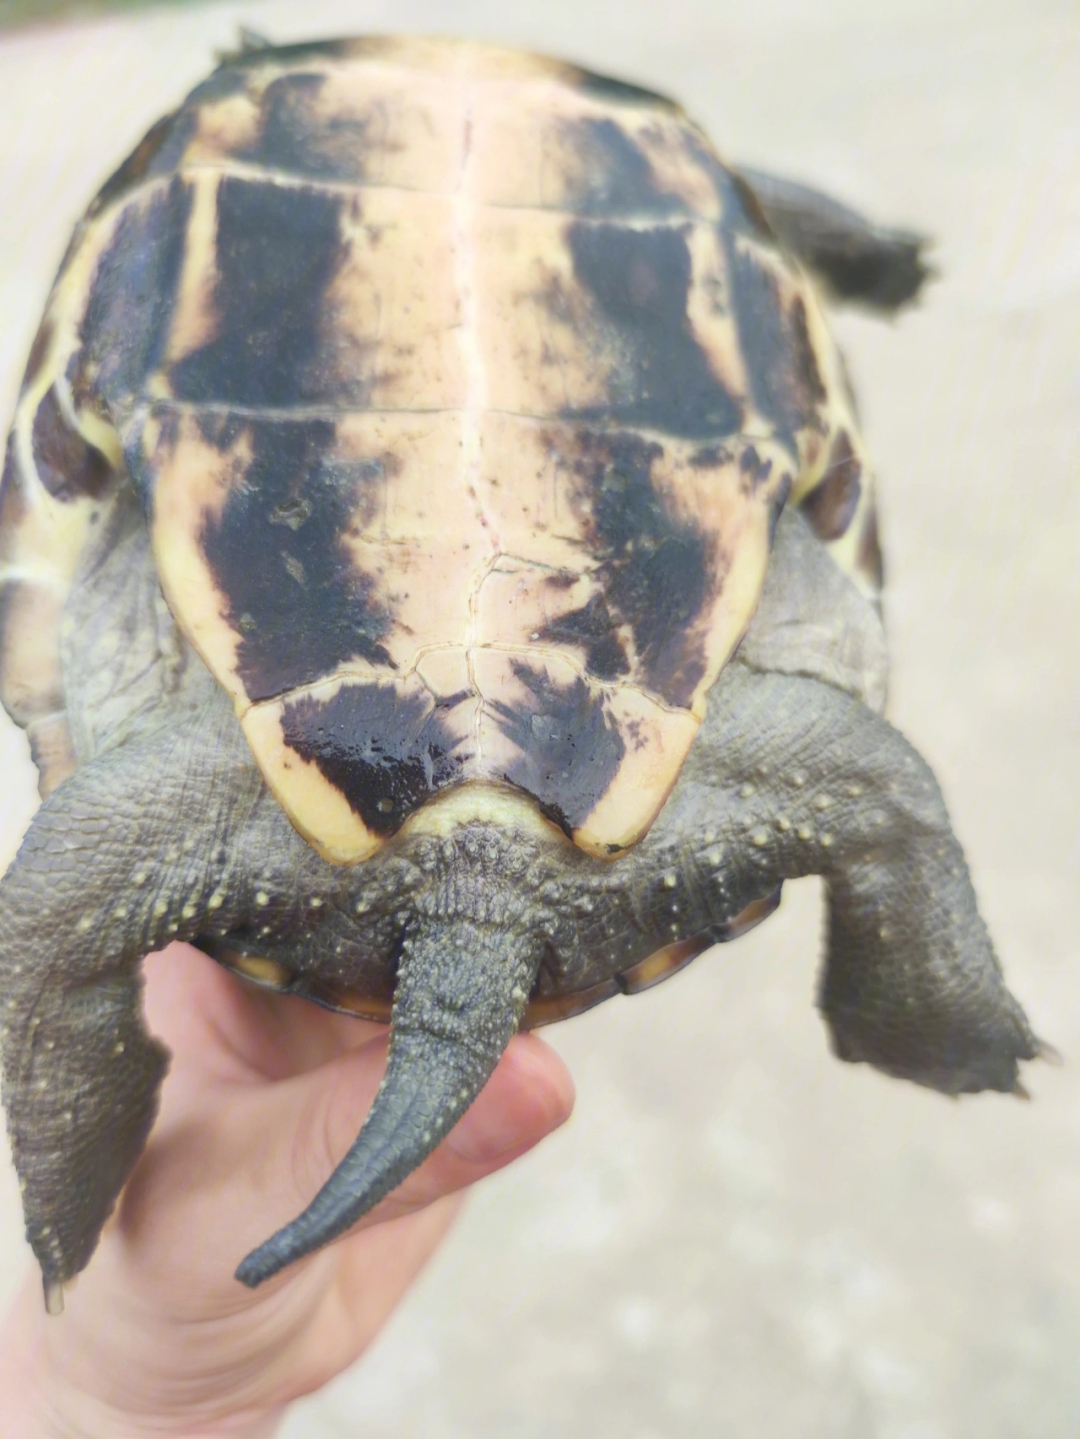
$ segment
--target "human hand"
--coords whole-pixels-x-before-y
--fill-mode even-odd
[[[65,1313],[46,1318],[36,1273],[18,1298],[0,1341],[0,1388],[6,1439],[138,1439],[148,1434],[259,1439],[272,1435],[289,1402],[322,1386],[363,1353],[445,1234],[460,1206],[462,1189],[521,1155],[567,1118],[573,1102],[572,1080],[554,1052],[532,1035],[517,1035],[478,1100],[431,1157],[342,1240],[294,1265],[253,1291],[232,1278],[240,1258],[305,1205],[349,1148],[374,1097],[385,1066],[387,1029],[244,986],[190,946],[177,944],[145,961],[147,1022],[173,1053],[156,1126],[87,1270],[66,1291]]]

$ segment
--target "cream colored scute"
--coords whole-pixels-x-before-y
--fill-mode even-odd
[[[589,186],[603,183],[604,136],[625,132],[642,153],[656,194],[655,207],[714,221],[721,215],[715,184],[701,165],[702,137],[677,112],[663,113],[648,107],[613,114],[611,107],[553,79],[523,86],[518,82],[490,82],[484,86],[483,103],[477,109],[474,131],[478,153],[477,196],[486,205],[572,211],[588,204]]]
[[[609,860],[633,846],[649,831],[676,781],[698,730],[698,720],[689,712],[663,709],[639,690],[624,686],[612,693],[610,704],[612,717],[619,732],[635,735],[625,763],[618,770],[613,782],[595,806],[573,832],[574,841],[589,854]]]
[[[336,864],[354,863],[369,857],[382,846],[383,838],[369,829],[341,793],[323,774],[315,763],[303,758],[284,743],[281,720],[285,702],[278,700],[251,707],[241,719],[241,725],[268,785],[296,828],[324,859]],[[333,683],[323,688],[335,692],[340,686]]]
[[[456,87],[443,76],[421,76],[400,66],[375,62],[347,68],[324,60],[315,60],[302,66],[304,73],[320,76],[324,83],[311,91],[308,114],[312,123],[344,130],[351,124],[359,135],[367,125],[374,128],[381,144],[365,164],[365,180],[369,185],[393,187],[435,195],[451,193],[460,164],[461,125],[447,124],[448,113],[461,99]],[[260,132],[259,100],[269,87],[290,70],[270,65],[250,72],[249,92],[209,103],[199,110],[197,133],[184,151],[184,164],[213,167],[223,163],[241,172],[247,153],[257,148]]]
[[[176,134],[188,135],[178,162],[193,194],[178,295],[160,366],[114,426],[141,452],[162,586],[180,624],[232,698],[266,780],[300,830],[328,859],[355,863],[381,844],[323,770],[285,745],[280,721],[292,694],[328,702],[346,685],[380,685],[438,707],[441,741],[453,745],[456,781],[524,786],[592,853],[608,855],[639,840],[664,803],[703,715],[708,690],[751,619],[767,563],[770,520],[786,487],[802,498],[824,475],[833,438],[843,428],[859,448],[838,360],[804,279],[752,235],[732,241],[771,275],[783,315],[801,299],[826,396],[801,433],[782,441],[757,405],[736,322],[722,179],[703,137],[672,105],[611,104],[572,67],[483,45],[410,38],[357,42],[340,52],[244,63],[241,89],[213,81]],[[224,185],[287,185],[336,215],[337,234],[298,399],[270,411],[232,409],[226,400],[179,401],[172,369],[221,336],[217,216]],[[719,444],[612,422],[627,363],[625,333],[575,259],[573,227],[606,224],[676,232],[690,268],[683,333],[742,420]],[[575,614],[604,605],[634,547],[608,538],[597,515],[621,434],[669,523],[705,566],[691,613],[673,611],[670,635],[648,635],[643,615],[613,613],[608,658],[602,665],[572,628]],[[335,504],[335,557],[313,594],[294,530],[259,515],[253,468],[273,452],[274,425],[319,424],[321,449],[302,476],[284,477],[298,500]],[[210,541],[240,496],[253,523],[249,563],[276,577],[305,619],[279,640],[296,651],[278,670],[265,659],[270,632],[259,615],[240,615]],[[143,205],[169,178],[159,173],[114,203],[88,231],[56,293],[74,315],[91,285],[94,262],[128,205]],[[357,647],[294,682],[321,605],[359,616]],[[530,727],[581,725],[582,782],[529,749]],[[264,164],[267,114],[286,93],[301,145]],[[29,519],[19,525],[24,560],[45,553]],[[859,541],[852,532],[833,546],[838,563],[855,566]],[[105,445],[120,455],[113,428],[87,413]],[[860,535],[873,506],[868,477],[857,514]],[[243,637],[259,634],[259,673]],[[67,574],[84,539],[67,544]],[[278,671],[295,688],[271,694]],[[64,357],[79,342],[69,319]]]

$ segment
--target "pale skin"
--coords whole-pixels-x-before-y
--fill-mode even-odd
[[[534,1035],[516,1035],[477,1101],[428,1160],[342,1240],[292,1266],[255,1290],[242,1287],[232,1273],[254,1242],[296,1213],[347,1151],[386,1068],[386,1029],[245,986],[190,946],[175,944],[145,962],[147,1022],[173,1054],[158,1121],[89,1267],[67,1291],[63,1316],[45,1316],[37,1273],[30,1274],[0,1334],[0,1382],[6,1439],[140,1439],[151,1434],[193,1439],[270,1439],[292,1401],[323,1386],[364,1353],[453,1222],[468,1186],[519,1157],[569,1117],[573,1085],[559,1057]]]

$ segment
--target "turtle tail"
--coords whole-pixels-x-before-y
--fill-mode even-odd
[[[334,1240],[392,1191],[431,1154],[480,1093],[520,1023],[540,962],[541,950],[499,925],[462,918],[432,922],[404,940],[392,1013],[388,1067],[373,1106],[352,1147],[305,1211],[245,1258],[235,1276],[253,1288],[293,1262]]]

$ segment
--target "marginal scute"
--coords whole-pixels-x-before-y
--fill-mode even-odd
[[[824,541],[837,541],[846,533],[856,512],[861,496],[860,480],[862,467],[852,448],[851,441],[845,431],[841,431],[834,439],[825,472],[819,485],[804,501],[804,508],[817,535]]]
[[[50,353],[54,338],[54,324],[51,316],[47,311],[40,324],[30,349],[22,384],[23,391],[30,387],[38,377]]]
[[[21,480],[16,455],[16,435],[14,430],[7,439],[3,469],[0,473],[0,536],[9,536],[15,533],[27,514],[27,501]],[[6,546],[4,540],[0,540],[0,545]],[[4,550],[0,548],[0,556]]]
[[[880,593],[884,583],[884,561],[879,539],[876,511],[873,506],[869,506],[864,517],[862,531],[859,538],[857,554],[857,572],[869,586]]]
[[[108,488],[113,478],[112,468],[103,454],[87,442],[62,413],[54,386],[48,390],[37,409],[32,427],[32,449],[36,473],[42,485],[55,499],[68,500],[83,496],[94,499],[101,498]]]
[[[747,905],[721,928],[667,945],[615,976],[580,989],[551,994],[535,992],[527,1004],[520,1027],[525,1030],[546,1026],[585,1012],[619,993],[634,995],[646,991],[683,968],[714,945],[740,937],[772,914],[779,904],[780,890]],[[228,941],[204,940],[199,944],[220,963],[261,986],[304,996],[331,1010],[387,1025],[391,1018],[392,1004],[389,998],[350,991],[307,974],[292,972],[275,960],[239,950]]]
[[[570,70],[570,76],[584,93],[606,103],[645,107],[650,111],[669,111],[681,113],[678,104],[666,96],[647,88],[585,69]]]
[[[619,993],[619,986],[614,978],[597,983],[585,989],[569,993],[533,997],[527,1006],[520,1026],[524,1031],[549,1025],[585,1012]]]
[[[276,961],[257,954],[240,951],[226,942],[203,940],[198,944],[221,965],[260,987],[304,997],[331,1011],[374,1022],[389,1025],[392,1014],[392,1000],[344,989],[303,973],[292,973]],[[545,1026],[582,1013],[620,993],[620,982],[613,978],[567,994],[535,995],[528,1003],[520,1026],[524,1031]]]
[[[617,982],[622,992],[631,995],[644,992],[685,967],[716,942],[711,935],[706,934],[672,942],[618,975]]]
[[[457,42],[408,37],[261,49],[236,56],[155,127],[102,191],[74,239],[27,373],[1,498],[8,533],[0,573],[0,684],[15,710],[41,724],[58,696],[58,615],[99,507],[129,478],[148,514],[162,589],[179,625],[230,697],[266,780],[298,828],[326,857],[348,864],[369,855],[449,786],[510,785],[587,852],[611,859],[640,840],[665,802],[704,714],[709,690],[753,616],[783,502],[804,502],[834,560],[873,593],[873,494],[836,355],[809,287],[776,245],[750,192],[671,102],[553,61]],[[25,636],[51,636],[34,660]]]
[[[129,193],[153,173],[167,173],[176,163],[192,118],[189,111],[178,123],[178,111],[162,117],[151,127],[135,149],[116,170],[98,193],[88,212],[89,219]]]
[[[291,973],[286,966],[266,957],[233,952],[230,956],[231,966],[248,979],[263,986],[276,990],[287,990],[291,977]]]

